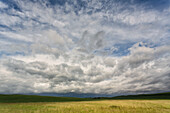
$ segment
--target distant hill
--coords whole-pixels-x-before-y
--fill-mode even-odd
[[[82,98],[86,98],[101,97],[112,97],[116,95],[99,94],[89,93],[76,93],[72,92],[66,93],[57,93],[49,92],[47,93],[31,93],[33,94],[30,93],[29,95],[34,95],[47,96],[62,97],[71,97]]]
[[[133,95],[128,95],[112,97],[104,97],[88,98],[83,98],[67,97],[60,97],[46,96],[30,95],[18,95],[20,94],[8,95],[0,94],[0,103],[20,103],[37,102],[64,102],[81,101],[91,101],[100,100],[117,99],[170,99],[170,92],[166,93],[150,94]]]
[[[30,95],[18,95],[20,94],[8,95],[0,94],[0,103],[20,103],[35,102],[64,102],[79,101],[88,101],[93,99],[87,98],[83,98],[67,97],[58,97],[46,96]]]
[[[133,95],[125,95],[113,97],[98,97],[94,99],[170,99],[170,92],[165,92],[167,93],[163,93],[151,94],[147,94]]]

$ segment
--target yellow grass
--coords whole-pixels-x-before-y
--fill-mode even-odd
[[[38,103],[1,103],[0,106],[0,113],[170,113],[170,100],[104,100],[100,101],[94,101],[74,102],[60,102]]]

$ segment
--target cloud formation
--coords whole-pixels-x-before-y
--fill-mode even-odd
[[[165,7],[160,10],[153,6],[151,7],[145,3],[141,3],[136,0],[130,2],[102,1],[98,0],[90,1],[72,1],[53,2],[42,0],[30,1],[14,0],[13,2],[7,1],[0,2],[0,85],[0,93],[39,93],[43,92],[66,93],[72,92],[79,93],[113,94],[142,93],[149,93],[166,91],[170,91],[170,84],[168,83],[170,80],[170,42],[169,38],[170,34],[169,29],[170,7]]]

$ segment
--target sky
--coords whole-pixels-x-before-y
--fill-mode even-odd
[[[131,94],[150,93],[165,92],[170,91],[170,0],[0,0],[0,93],[14,94],[18,93],[22,93],[26,94],[31,93],[42,93],[46,92],[55,93],[74,93],[85,94],[87,93],[100,95],[101,94],[111,95],[120,94]]]

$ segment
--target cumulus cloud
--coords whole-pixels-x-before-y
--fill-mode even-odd
[[[101,48],[104,47],[104,32],[102,31],[100,31],[93,35],[91,34],[87,31],[85,31],[85,33],[84,31],[81,39],[80,39],[78,43],[81,48],[80,50],[79,48],[80,51],[93,52],[93,51]]]
[[[111,1],[79,1],[71,2],[67,1],[62,4],[57,2],[52,4],[48,1],[39,0],[34,2],[28,1],[14,0],[14,2],[0,2],[0,85],[0,93],[39,93],[44,92],[67,93],[71,92],[80,93],[114,94],[121,93],[148,93],[166,91],[170,91],[170,86],[167,81],[170,81],[170,63],[169,16],[169,8],[166,8],[159,10],[153,8],[147,9],[145,5],[132,2],[126,3]]]
[[[101,56],[95,56],[88,58],[75,58],[75,54],[69,54],[70,58],[66,61],[65,56],[60,56],[63,58],[50,57],[50,55],[46,61],[40,59],[39,60],[40,56],[33,57],[34,60],[30,61],[21,57],[10,58],[5,60],[0,61],[3,68],[1,70],[2,75],[9,81],[13,81],[13,79],[7,77],[13,76],[17,81],[20,80],[21,82],[14,84],[17,89],[23,93],[29,91],[21,89],[27,84],[29,84],[30,80],[34,79],[28,87],[31,87],[30,92],[45,92],[47,91],[60,93],[65,92],[88,93],[105,93],[109,94],[127,92],[145,92],[164,91],[169,90],[170,86],[167,84],[170,79],[169,73],[170,50],[169,52],[170,47],[159,47],[154,49],[147,47],[140,47],[135,45],[136,50],[131,50],[132,52],[127,56],[123,56],[119,58],[115,57],[110,57],[104,58]],[[4,88],[1,88],[1,93],[7,91],[6,87],[15,83],[11,82],[8,82],[8,84],[4,84]],[[84,55],[77,53],[77,57],[85,57],[85,55],[90,56],[87,54]],[[14,87],[14,89],[7,89],[12,92],[16,92]],[[55,62],[50,63],[48,59]],[[3,81],[4,79],[2,76],[1,78]]]

